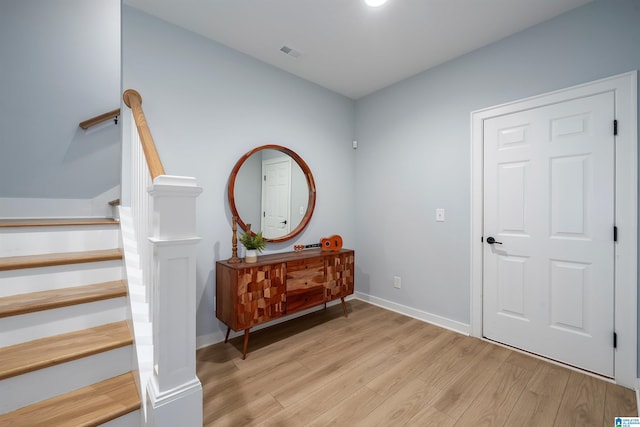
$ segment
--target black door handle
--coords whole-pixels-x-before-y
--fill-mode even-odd
[[[494,237],[490,236],[486,238],[486,240],[488,244],[502,244],[502,242],[499,242],[494,239]]]
[[[286,220],[283,221],[279,223],[284,224],[285,224],[286,226],[287,222]]]

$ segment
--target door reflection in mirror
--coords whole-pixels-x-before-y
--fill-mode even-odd
[[[299,233],[306,225],[307,214],[315,204],[315,194],[310,171],[306,175],[303,167],[308,168],[298,156],[290,150],[276,146],[266,146],[253,150],[237,163],[229,183],[231,209],[236,211],[241,227],[245,229],[245,224],[252,224],[253,232],[262,231],[265,238],[274,241],[287,240],[292,232]]]

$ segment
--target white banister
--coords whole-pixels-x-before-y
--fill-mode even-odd
[[[130,191],[131,215],[137,249],[139,272],[137,280],[144,289],[145,309],[151,331],[152,357],[142,361],[138,352],[141,389],[145,402],[144,409],[146,426],[202,426],[202,386],[196,374],[196,279],[195,274],[196,246],[200,239],[196,234],[196,199],[202,190],[197,184],[195,178],[172,176],[161,174],[152,179],[149,171],[147,155],[150,149],[144,150],[139,136],[140,124],[131,127],[131,160]],[[146,128],[146,121],[140,107],[140,100],[130,118],[143,120]],[[149,139],[150,133],[147,128],[143,137]],[[136,329],[136,319],[134,314],[134,329]]]
[[[152,268],[149,238],[151,234],[150,225],[152,220],[148,190],[151,184],[151,179],[148,167],[141,144],[139,135],[136,128],[132,126],[131,131],[131,214],[132,214],[140,265],[142,272],[142,279],[146,297],[146,302],[149,303],[152,299],[152,290],[151,281]],[[152,315],[149,311],[148,316]]]

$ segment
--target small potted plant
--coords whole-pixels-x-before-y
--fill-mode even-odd
[[[249,263],[253,263],[257,262],[257,257],[259,252],[262,252],[266,245],[266,239],[262,235],[262,231],[255,234],[251,233],[250,224],[247,224],[247,230],[240,235],[240,241],[246,250],[245,257],[245,262]]]

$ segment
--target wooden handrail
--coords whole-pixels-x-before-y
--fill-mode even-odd
[[[150,131],[143,111],[141,106],[142,102],[141,95],[136,91],[132,89],[127,89],[123,95],[123,99],[126,105],[132,110],[134,119],[140,138],[142,146],[152,179],[154,179],[158,176],[165,175],[165,172]]]
[[[108,120],[112,118],[118,120],[116,119],[120,114],[120,110],[119,108],[103,114],[102,114],[79,123],[79,127],[85,130],[91,127]]]

